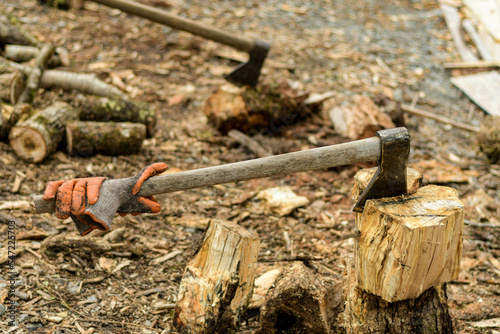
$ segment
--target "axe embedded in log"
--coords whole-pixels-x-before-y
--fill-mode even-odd
[[[245,63],[243,63],[230,73],[225,76],[226,80],[236,85],[241,86],[245,85],[256,86],[265,59],[270,47],[269,43],[259,40],[252,41],[243,37],[228,33],[222,30],[215,28],[206,26],[188,19],[180,17],[158,9],[139,3],[127,0],[93,0],[93,1],[110,7],[119,9],[124,12],[135,15],[181,30],[224,44],[249,53],[249,60]]]
[[[403,195],[407,193],[406,173],[410,147],[410,138],[406,128],[395,128],[377,132],[377,136],[361,140],[335,145],[234,163],[151,177],[144,182],[139,193],[140,196],[149,196],[227,183],[280,175],[351,164],[363,161],[379,161],[378,169],[365,191],[360,197],[353,210],[358,212],[362,211],[366,200]],[[109,226],[119,206],[110,209],[109,203],[119,203],[120,191],[127,179],[113,179],[105,181],[102,185],[99,199],[95,205],[89,205],[86,210],[92,213],[101,215],[106,214],[105,221]],[[36,213],[54,212],[55,206],[54,201],[44,201],[40,195],[34,198]]]

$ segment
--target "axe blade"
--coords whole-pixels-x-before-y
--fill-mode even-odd
[[[399,196],[407,193],[407,166],[410,150],[410,137],[407,129],[403,127],[379,131],[378,130],[377,135],[380,139],[381,147],[380,162],[374,176],[354,206],[353,211],[362,212],[366,201],[370,199]]]
[[[254,45],[249,54],[249,59],[248,61],[237,66],[235,70],[225,76],[225,79],[231,83],[241,87],[247,85],[254,87],[257,85],[261,70],[270,48],[270,44],[264,41],[256,40]]]

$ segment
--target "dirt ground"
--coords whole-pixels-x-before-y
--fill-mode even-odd
[[[230,220],[259,235],[261,239],[258,273],[290,265],[285,260],[299,255],[320,258],[324,265],[340,270],[353,255],[354,217],[350,195],[355,171],[372,164],[361,164],[192,190],[157,196],[163,208],[160,214],[115,217],[112,234],[93,233],[86,243],[61,243],[64,238],[79,239],[71,220],[61,221],[51,214],[36,215],[30,206],[31,196],[41,194],[47,181],[92,176],[116,178],[134,175],[150,163],[164,161],[173,169],[186,170],[255,158],[254,154],[229,137],[221,135],[208,123],[203,111],[204,102],[217,88],[226,83],[222,75],[230,72],[245,55],[225,46],[88,1],[80,11],[64,11],[43,7],[33,0],[2,0],[0,4],[0,14],[17,17],[24,28],[41,40],[69,49],[71,65],[60,69],[83,73],[95,73],[100,79],[117,84],[133,98],[151,104],[159,114],[154,137],[146,140],[139,154],[128,156],[73,157],[60,150],[39,164],[27,163],[17,158],[7,141],[0,142],[0,204],[15,203],[0,212],[0,248],[6,253],[8,220],[16,221],[17,245],[16,269],[19,274],[16,282],[19,300],[18,326],[8,330],[6,315],[0,316],[0,327],[7,332],[24,333],[30,330],[37,333],[171,333],[173,308],[155,309],[156,302],[175,303],[183,269],[195,250],[209,218],[216,217]],[[316,93],[333,92],[333,97],[324,103],[324,111],[318,116],[256,139],[275,154],[348,141],[335,133],[326,112],[327,107],[350,104],[355,94],[392,96],[395,90],[402,92],[406,102],[458,121],[478,125],[485,114],[451,84],[443,63],[459,59],[436,1],[323,0],[319,1],[278,0],[258,1],[248,0],[218,1],[142,0],[147,4],[238,34],[271,42],[272,47],[261,76],[277,76],[299,83],[305,91]],[[479,150],[473,133],[420,117],[404,115],[413,142],[409,164],[424,172],[425,183],[442,183],[457,189],[466,209],[461,270],[459,278],[447,285],[450,311],[456,333],[499,333],[500,329],[480,321],[500,317],[500,245],[499,201],[500,165],[490,165]],[[267,212],[254,196],[261,190],[287,184],[299,195],[308,197],[310,204],[283,217]],[[78,93],[53,89],[40,91],[32,105],[41,109],[56,101],[64,101],[79,107],[84,96]],[[258,328],[258,312],[252,312],[241,326],[241,333],[250,333]],[[9,288],[5,265],[0,276],[0,296],[3,301]],[[16,176],[22,180],[19,191],[12,193]],[[45,253],[39,249],[50,240],[56,240]],[[158,264],[154,260],[167,254],[174,256]],[[430,169],[421,169],[425,161],[432,161]],[[442,165],[454,168],[447,172]]]

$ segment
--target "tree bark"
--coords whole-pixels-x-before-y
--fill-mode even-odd
[[[266,299],[260,313],[260,326],[259,333],[264,334],[293,333],[337,333],[342,332],[342,322],[340,318],[343,308],[342,279],[318,266],[309,267],[300,262],[296,262],[287,268],[280,274],[267,294]]]
[[[39,87],[43,72],[49,59],[52,55],[54,51],[54,47],[49,44],[45,44],[41,49],[36,59],[35,65],[33,67],[27,79],[26,85],[19,99],[18,103],[32,103],[35,94]]]
[[[97,154],[110,155],[122,155],[135,154],[140,150],[142,143],[146,136],[146,129],[145,125],[137,123],[121,122],[104,122],[82,121],[73,121],[66,124],[67,149],[69,154],[85,157]]]
[[[257,259],[259,252],[260,242],[258,236],[233,223],[218,219],[214,219],[210,221],[204,235],[203,240],[195,255],[186,268],[180,285],[174,317],[174,324],[178,330],[184,333],[228,333],[236,329],[250,301],[252,293]]]
[[[22,72],[17,69],[11,67],[5,66],[7,67],[0,67],[0,100],[12,104],[16,104],[24,88],[24,76]]]
[[[83,93],[113,98],[127,99],[127,95],[119,90],[119,89],[104,82],[99,79],[93,74],[81,74],[64,71],[54,70],[47,70],[42,73],[40,84],[41,87],[46,88],[58,87],[67,90],[77,90]],[[0,57],[0,64],[7,64],[22,71],[25,75],[29,75],[31,72],[31,67],[16,63]]]
[[[115,122],[124,122],[141,123],[145,125],[147,130],[147,136],[151,138],[154,134],[154,128],[156,124],[156,111],[149,104],[137,101],[130,101],[122,99],[113,99],[106,98],[88,97],[84,103],[80,117],[81,121],[95,121],[106,122],[110,121]]]
[[[40,54],[40,49],[34,46],[16,45],[6,45],[4,53],[6,58],[19,63],[27,62],[36,57]],[[69,61],[66,49],[59,47],[55,49],[55,53],[50,58],[47,64],[47,68],[52,68],[57,67],[61,65],[67,66],[69,65]]]
[[[12,129],[9,136],[11,146],[16,154],[21,158],[28,161],[37,163],[42,161],[50,154],[55,151],[58,145],[64,137],[64,130],[65,126],[68,121],[78,119],[78,111],[65,102],[57,102],[42,110],[26,120],[15,125]]]
[[[251,132],[260,132],[264,134],[270,134],[280,132],[287,126],[304,119],[317,112],[321,109],[321,103],[311,104],[304,104],[309,94],[301,94],[288,85],[288,83],[264,82],[255,88],[247,87],[239,88],[228,84],[221,87],[205,101],[204,111],[209,120],[221,133],[226,134],[233,129],[246,133]]]

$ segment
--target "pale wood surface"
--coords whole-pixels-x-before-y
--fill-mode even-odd
[[[78,119],[78,111],[65,102],[56,102],[45,109],[40,111],[25,121],[18,123],[12,129],[9,136],[10,143],[16,155],[28,161],[35,162],[40,162],[51,153],[55,151],[56,147],[63,138],[65,125],[69,121]]]
[[[463,222],[464,216],[463,205],[458,198],[456,189],[431,185],[419,189],[413,195],[403,198],[385,198],[377,200],[368,200],[357,224],[359,232],[359,244],[357,248],[356,267],[360,288],[381,297],[388,302],[392,302],[416,297],[429,288],[457,278],[460,270],[460,259],[462,247]]]
[[[443,3],[439,3],[446,22],[458,52],[464,61],[477,61],[478,59],[472,52],[465,43],[461,30],[461,20],[459,12],[457,8],[453,6]]]
[[[498,93],[500,90],[500,74],[496,71],[489,71],[476,74],[450,78],[450,81],[461,90],[480,107],[486,112],[491,115],[500,116],[500,96]]]
[[[237,327],[239,321],[250,301],[253,288],[257,259],[260,247],[259,237],[252,233],[233,223],[219,219],[214,219],[210,221],[204,235],[203,240],[195,255],[187,265],[180,285],[174,319],[175,326],[180,330],[186,330],[191,333],[214,332],[226,332]]]

